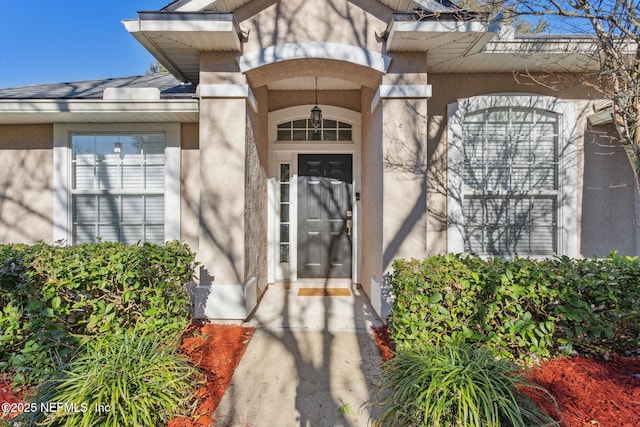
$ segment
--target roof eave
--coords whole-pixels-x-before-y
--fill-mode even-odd
[[[50,99],[2,99],[0,103],[0,124],[55,123],[80,123],[84,122],[101,123],[152,122],[171,122],[194,123],[199,121],[199,104],[197,99],[182,100],[178,99],[162,100],[133,100],[121,101]]]
[[[183,82],[197,83],[199,79],[199,65],[199,56],[201,51],[223,51],[240,52],[242,47],[243,35],[238,23],[233,13],[189,12],[140,12],[137,19],[122,21],[128,32],[133,36],[163,65],[178,79]]]
[[[476,14],[463,15],[455,14],[439,14],[431,18],[417,19],[408,19],[406,14],[394,14],[394,18],[387,27],[386,38],[387,49],[389,52],[404,51],[432,52],[441,49],[446,49],[450,51],[457,50],[457,54],[464,56],[481,51],[488,42],[494,38],[496,34],[484,16],[480,17]],[[465,19],[460,17],[465,15]]]

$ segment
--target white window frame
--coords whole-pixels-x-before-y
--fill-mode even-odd
[[[180,240],[180,200],[181,184],[180,179],[181,173],[180,150],[180,123],[165,124],[160,123],[124,124],[54,124],[54,137],[53,156],[54,168],[52,185],[54,197],[53,222],[53,242],[72,243],[73,230],[72,207],[72,197],[71,138],[74,133],[99,132],[164,132],[166,136],[165,167],[165,188],[164,192],[165,208],[164,237],[165,241]]]
[[[464,253],[464,189],[463,126],[466,115],[475,111],[493,108],[534,108],[549,111],[558,115],[558,159],[557,240],[557,255],[578,256],[578,158],[577,114],[575,103],[547,96],[522,94],[495,94],[458,100],[448,106],[448,179],[448,215],[447,234],[448,252]]]

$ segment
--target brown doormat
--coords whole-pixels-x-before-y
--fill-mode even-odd
[[[298,292],[298,296],[351,296],[351,291],[347,288],[300,288]]]

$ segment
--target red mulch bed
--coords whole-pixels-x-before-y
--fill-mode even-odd
[[[531,393],[532,397],[564,427],[584,427],[588,426],[611,427],[640,427],[640,359],[615,356],[608,361],[580,357],[560,358],[545,362],[530,372],[532,380],[547,389],[556,400],[557,408],[543,394]],[[193,418],[180,417],[170,421],[169,427],[209,426],[213,424],[213,413],[229,383],[232,375],[253,334],[253,329],[237,326],[206,325],[192,328],[185,334],[181,349],[205,375],[206,382],[199,387],[197,393],[198,405]],[[384,360],[390,360],[395,352],[387,326],[374,329],[373,334]],[[0,403],[14,403],[20,401],[20,396],[11,391],[8,378],[0,378]]]
[[[213,414],[232,377],[233,373],[245,351],[247,345],[253,335],[254,329],[240,326],[207,324],[202,326],[191,326],[185,334],[179,351],[186,355],[204,374],[205,382],[199,386],[196,393],[197,405],[193,418],[177,417],[169,422],[168,427],[183,427],[210,426],[214,424]],[[22,402],[22,395],[14,393],[10,386],[11,381],[9,377],[0,379],[0,404]],[[12,413],[9,418],[17,417],[18,413]],[[3,415],[0,411],[0,420]]]
[[[2,377],[0,380],[0,404],[4,404],[6,403],[13,404],[20,403],[23,401],[20,394],[13,391],[11,387],[11,379],[8,377]],[[12,419],[20,414],[16,411],[7,411],[7,414],[0,408],[0,419],[6,419],[4,418]]]
[[[588,426],[611,427],[640,427],[640,359],[615,356],[608,360],[600,360],[582,357],[558,358],[543,363],[530,371],[531,380],[549,391],[556,400],[557,406],[553,405],[549,398],[542,393],[526,392],[533,399],[550,415],[564,427],[584,427]],[[390,339],[388,328],[384,326],[372,330],[384,361],[393,358],[393,343]]]
[[[253,335],[254,329],[233,325],[223,325],[207,324],[199,327],[192,327],[185,333],[180,351],[187,356],[201,370],[205,377],[205,383],[200,386],[196,393],[198,405],[193,418],[179,417],[169,421],[168,427],[184,427],[209,426],[214,425],[213,414],[229,383],[235,369],[245,351],[247,345]]]

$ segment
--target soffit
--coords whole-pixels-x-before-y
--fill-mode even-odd
[[[254,0],[177,0],[165,7],[163,10],[181,12],[199,12],[203,11],[220,12],[231,12],[236,10]],[[447,0],[376,0],[380,3],[388,7],[392,10],[402,12],[412,11],[416,9],[423,9],[435,12],[451,11],[458,8]]]
[[[234,16],[230,13],[207,13],[140,12],[137,20],[123,20],[124,27],[177,78],[183,81],[198,82],[200,67],[200,55],[202,51],[221,51],[240,52],[242,45],[242,33]]]
[[[396,15],[387,30],[387,51],[392,52],[437,52],[442,55],[453,58],[466,56],[470,54],[479,52],[489,41],[495,37],[495,32],[490,31],[488,24],[484,22],[472,21],[464,21],[456,19],[418,20],[411,19],[405,15]]]
[[[406,14],[394,14],[394,19],[389,25],[387,31],[387,51],[392,52],[426,52],[429,72],[439,73],[482,73],[524,71],[533,72],[583,72],[589,70],[597,70],[599,66],[598,47],[593,39],[583,37],[566,35],[517,37],[512,28],[498,24],[490,24],[481,20],[461,20],[456,18],[455,14],[437,19],[416,20],[411,18]]]
[[[460,73],[527,72],[535,73],[542,72],[581,73],[588,71],[598,70],[600,66],[598,51],[598,47],[594,40],[565,37],[552,38],[534,38],[496,39],[489,42],[479,51],[468,55],[457,57],[452,57],[445,51],[427,51],[427,61],[430,71],[440,73]]]
[[[180,12],[198,12],[202,11],[223,12],[231,12],[252,1],[253,0],[185,0],[179,0],[167,6],[164,10]]]

